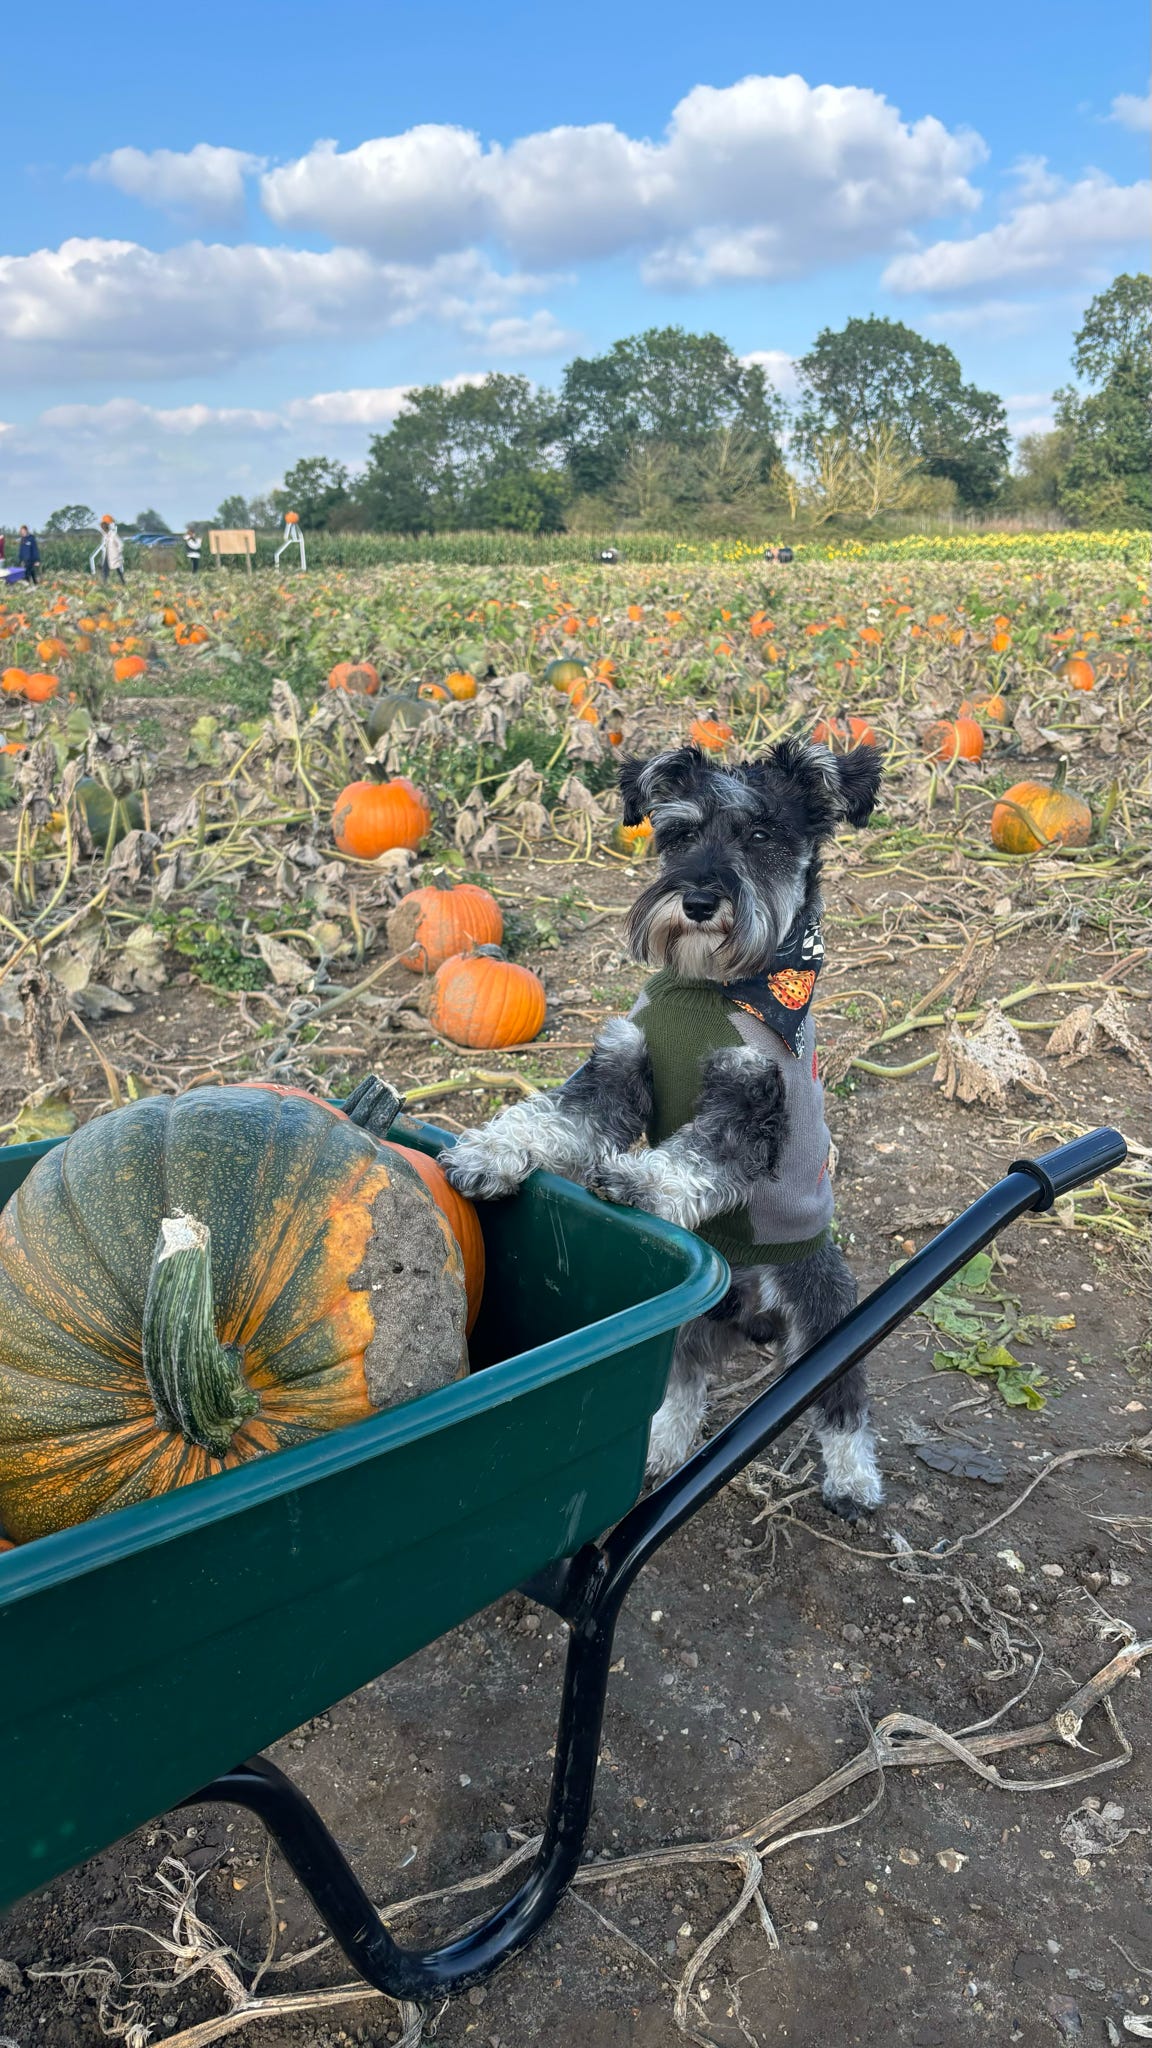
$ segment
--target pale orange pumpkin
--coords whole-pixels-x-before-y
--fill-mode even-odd
[[[710,716],[693,720],[689,729],[689,739],[705,751],[719,752],[734,738],[733,729],[713,712]]]
[[[466,701],[475,697],[477,690],[477,679],[472,673],[462,670],[455,670],[448,673],[444,679],[444,686],[451,697],[458,701]]]
[[[45,665],[65,659],[69,651],[65,642],[57,636],[49,636],[39,641],[36,650],[38,660]]]
[[[348,784],[336,799],[332,816],[333,835],[338,849],[357,858],[371,859],[398,847],[414,851],[431,826],[431,811],[425,797],[406,777],[397,777],[384,782],[362,780]]]
[[[1093,663],[1083,654],[1070,654],[1060,666],[1058,673],[1062,680],[1066,681],[1073,689],[1089,692],[1095,688],[1096,675]]]
[[[834,753],[847,753],[862,745],[876,746],[876,733],[866,719],[848,715],[842,709],[838,716],[819,720],[813,730],[813,740],[828,747]]]
[[[146,671],[147,663],[142,657],[136,654],[121,655],[115,662],[113,671],[116,682],[126,682]]]
[[[984,754],[984,735],[980,724],[969,715],[960,715],[954,720],[942,719],[927,726],[921,734],[921,744],[930,759],[946,763],[962,760],[979,761]]]
[[[995,724],[1006,725],[1010,722],[1006,700],[1002,693],[997,691],[985,697],[974,700],[964,700],[959,707],[959,715],[975,717]]]
[[[53,674],[41,672],[35,672],[28,675],[23,687],[23,694],[31,703],[43,703],[49,701],[59,690],[59,678]]]
[[[380,678],[377,669],[369,661],[337,663],[328,675],[328,688],[335,690],[373,694],[379,690]]]
[[[1063,787],[1068,763],[1062,760],[1050,785],[1029,779],[1013,785],[993,808],[989,828],[992,842],[999,850],[1015,854],[1030,854],[1047,845],[1058,843],[1073,846],[1083,846],[1089,843],[1093,821],[1089,804]]]
[[[443,889],[429,885],[406,894],[389,917],[387,926],[389,951],[400,954],[400,964],[417,973],[436,969],[448,959],[481,944],[499,944],[503,934],[503,915],[494,897],[483,888],[467,883]]]
[[[427,1010],[434,1029],[455,1044],[484,1049],[526,1043],[536,1038],[544,1023],[547,998],[541,981],[531,970],[506,960],[493,948],[451,958],[438,969],[430,988]]]

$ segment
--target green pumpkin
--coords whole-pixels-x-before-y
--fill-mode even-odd
[[[435,713],[433,703],[400,693],[391,693],[367,699],[363,707],[357,706],[357,713],[371,741],[377,741],[397,725],[411,728]]]
[[[77,782],[75,793],[81,808],[88,831],[98,853],[109,853],[130,831],[144,829],[146,817],[139,793],[131,792],[118,798],[101,782],[94,778],[84,777]]]
[[[574,682],[585,678],[587,673],[585,665],[576,659],[561,658],[550,662],[544,672],[544,681],[557,690],[564,691]]]

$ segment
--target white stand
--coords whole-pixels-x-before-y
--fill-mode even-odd
[[[90,558],[90,574],[95,576],[98,564],[104,560],[106,549],[103,539]]]
[[[278,567],[281,557],[287,549],[296,546],[299,552],[299,566],[302,572],[307,568],[305,544],[303,530],[299,523],[285,521],[285,537],[274,558],[274,566]]]

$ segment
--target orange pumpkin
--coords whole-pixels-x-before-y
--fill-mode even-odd
[[[397,777],[385,782],[364,780],[351,783],[337,796],[332,815],[333,834],[337,848],[360,859],[374,859],[384,852],[400,847],[414,851],[431,827],[431,811],[425,797],[406,777]]]
[[[179,622],[179,614],[170,605],[162,611],[162,621],[165,625],[174,626]]]
[[[32,703],[43,703],[49,701],[59,690],[59,679],[55,674],[35,672],[28,675],[24,683],[23,694]]]
[[[328,688],[335,690],[373,694],[379,689],[380,678],[375,666],[368,662],[342,662],[334,666],[328,675]]]
[[[45,665],[67,658],[68,650],[66,643],[58,637],[50,636],[39,641],[37,645],[37,659]]]
[[[28,680],[28,673],[21,667],[8,667],[0,676],[0,689],[9,694],[23,694]]]
[[[734,737],[732,728],[714,713],[707,717],[693,720],[689,729],[689,739],[705,751],[721,751]]]
[[[468,1305],[466,1336],[471,1334],[481,1305],[485,1279],[485,1247],[477,1213],[472,1203],[454,1189],[437,1162],[426,1154],[388,1139],[384,1141],[386,1150],[400,1154],[417,1172],[453,1232],[462,1257]]]
[[[142,657],[136,654],[121,655],[115,662],[113,671],[116,682],[126,682],[146,671],[147,663]]]
[[[1081,654],[1071,654],[1060,666],[1056,673],[1074,689],[1082,691],[1092,691],[1095,686],[1096,676],[1093,664],[1087,657]]]
[[[18,1544],[319,1437],[459,1375],[466,1308],[461,1253],[446,1218],[415,1174],[339,1112],[301,1091],[227,1085],[141,1100],[90,1122],[38,1162],[0,1216],[0,1519]],[[415,1359],[403,1328],[406,1294],[393,1291],[390,1242],[408,1221],[444,1262],[431,1276],[429,1346]]]
[[[926,727],[921,736],[921,744],[930,759],[941,762],[950,763],[960,760],[980,761],[984,752],[984,734],[978,722],[969,715],[960,715],[954,720],[938,720]]]
[[[612,847],[618,852],[627,854],[634,859],[644,858],[648,853],[653,833],[651,818],[645,817],[636,825],[617,824],[612,836]]]
[[[447,674],[444,680],[444,686],[451,697],[458,701],[466,701],[475,697],[477,690],[476,677],[468,671],[456,670]]]
[[[435,1030],[453,1043],[483,1049],[526,1043],[536,1038],[545,1021],[546,995],[541,981],[531,970],[506,960],[493,949],[453,957],[440,966],[431,985],[427,1011]]]
[[[1006,700],[1002,693],[995,692],[987,696],[970,701],[966,699],[959,706],[959,715],[976,717],[995,724],[1006,725],[1010,722]]]
[[[1028,779],[1012,786],[993,809],[989,826],[992,843],[999,850],[1015,854],[1032,854],[1043,846],[1059,843],[1072,846],[1083,846],[1089,843],[1093,821],[1089,804],[1063,787],[1068,762],[1062,761],[1050,785]]]
[[[389,950],[400,954],[400,964],[419,973],[437,968],[448,959],[480,944],[499,944],[503,935],[503,917],[498,903],[487,890],[469,883],[443,889],[427,885],[404,896],[389,918],[387,926]]]
[[[848,715],[842,710],[837,718],[821,718],[813,729],[813,740],[825,745],[834,753],[840,754],[849,752],[862,745],[873,746],[877,744],[875,731],[866,719]]]

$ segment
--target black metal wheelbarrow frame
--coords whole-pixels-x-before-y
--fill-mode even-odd
[[[570,1630],[549,1802],[540,1846],[530,1871],[513,1895],[465,1934],[439,1947],[419,1951],[398,1946],[319,1814],[289,1778],[266,1757],[257,1757],[204,1786],[188,1803],[228,1802],[251,1810],[272,1835],[338,1946],[365,1982],[394,1998],[424,2000],[476,1984],[532,1939],[548,1921],[579,1866],[589,1826],[616,1624],[624,1601],[639,1572],[665,1542],[805,1411],[828,1386],[867,1355],[1004,1227],[1024,1213],[1050,1210],[1059,1195],[1120,1164],[1127,1151],[1121,1134],[1105,1127],[1033,1160],[1016,1161],[1005,1176],[869,1296],[839,1326],[795,1363],[665,1483],[639,1502],[603,1537],[538,1574],[520,1589],[566,1622]]]

